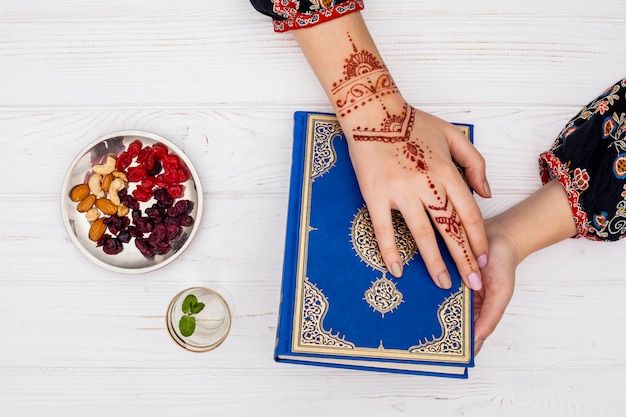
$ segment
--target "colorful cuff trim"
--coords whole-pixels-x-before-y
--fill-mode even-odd
[[[298,1],[288,0],[274,1],[274,12],[285,17],[283,20],[273,20],[275,32],[284,32],[295,29],[307,27],[322,23],[356,11],[362,10],[364,6],[363,0],[353,0],[344,2],[336,5],[329,1],[320,1],[320,9],[309,13],[302,13],[298,11]],[[327,7],[321,6],[324,3],[332,3]]]
[[[582,237],[593,240],[601,240],[595,235],[594,235],[590,226],[587,214],[581,206],[581,192],[588,188],[588,177],[585,181],[586,172],[579,172],[575,171],[571,173],[567,166],[563,164],[561,160],[550,151],[548,151],[541,154],[539,158],[540,166],[540,174],[541,180],[544,185],[553,179],[557,179],[565,189],[577,230],[577,239]]]

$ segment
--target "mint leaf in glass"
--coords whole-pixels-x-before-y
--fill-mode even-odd
[[[191,306],[191,313],[193,314],[197,314],[201,312],[204,309],[205,305],[204,303],[200,302],[199,302],[194,305]]]
[[[192,307],[197,304],[197,298],[194,294],[190,294],[185,297],[185,298],[182,304],[182,309],[183,313],[188,314],[192,311]]]
[[[185,337],[191,336],[194,333],[196,325],[196,319],[193,317],[187,315],[183,315],[185,316],[182,316],[179,322],[179,328],[181,332],[181,334]]]

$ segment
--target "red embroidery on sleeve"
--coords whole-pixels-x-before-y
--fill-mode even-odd
[[[362,10],[364,6],[363,0],[352,0],[344,2],[340,4],[333,4],[334,2],[326,0],[319,0],[318,8],[310,13],[303,13],[298,10],[299,4],[299,0],[274,0],[274,12],[286,18],[283,20],[274,20],[274,30],[277,32],[283,32],[315,25],[356,11]]]

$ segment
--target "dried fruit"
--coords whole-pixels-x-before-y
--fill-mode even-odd
[[[100,198],[95,201],[95,205],[103,214],[110,215],[117,214],[118,208],[119,207],[110,200],[106,198]]]
[[[81,184],[74,186],[71,190],[69,195],[71,200],[75,202],[78,202],[82,200],[87,197],[90,193],[89,186],[86,184]]]
[[[82,200],[81,200],[77,206],[77,211],[82,212],[86,212],[90,209],[92,208],[95,203],[96,199],[96,195],[90,194],[89,195]]]
[[[89,231],[89,239],[95,242],[97,242],[102,236],[106,230],[107,229],[107,225],[105,223],[105,218],[100,218],[95,221],[92,224]]]

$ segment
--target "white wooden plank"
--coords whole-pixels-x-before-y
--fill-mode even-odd
[[[51,23],[3,23],[0,27],[1,106],[107,106],[206,103],[241,103],[290,102],[300,106],[326,103],[326,99],[290,35],[276,35],[263,23],[241,26],[217,19],[209,25],[201,21],[186,22],[166,21],[158,25],[140,21],[132,24],[132,32],[127,22],[105,21],[97,23],[77,22],[70,25]],[[534,18],[487,16],[469,20],[461,18],[446,20],[439,18],[422,21],[407,16],[391,25],[376,20],[370,26],[380,40],[380,48],[405,96],[420,106],[441,103],[474,107],[479,103],[499,106],[508,104],[539,105],[563,104],[581,106],[623,75],[626,57],[617,51],[624,50],[623,21],[538,21]],[[587,35],[601,32],[601,41]],[[225,78],[223,68],[228,68],[229,75]]]
[[[80,369],[53,370],[42,369],[8,370],[0,376],[6,400],[0,406],[0,411],[7,415],[34,416],[46,415],[52,417],[79,414],[129,416],[140,414],[186,414],[205,413],[234,416],[250,412],[257,416],[382,415],[388,416],[407,415],[519,416],[530,415],[541,417],[583,417],[594,415],[617,417],[625,415],[622,406],[625,396],[618,383],[622,378],[624,369],[620,367],[597,370],[529,370],[516,372],[482,371],[469,381],[356,372],[358,377],[348,371],[281,365],[274,365],[267,369],[204,370]]]

